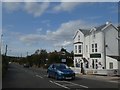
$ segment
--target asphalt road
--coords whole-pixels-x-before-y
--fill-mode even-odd
[[[78,90],[82,90],[88,88],[118,88],[118,84],[117,83],[107,82],[99,80],[94,80],[80,77],[76,77],[76,79],[74,80],[56,80],[52,78],[47,78],[47,74],[45,69],[37,68],[24,68],[22,65],[16,64],[11,63],[9,66],[8,70],[5,76],[2,81],[2,87],[3,89],[8,88],[50,88],[54,89],[55,88],[59,89],[60,87],[60,89],[64,88],[65,89],[69,89],[73,88]]]

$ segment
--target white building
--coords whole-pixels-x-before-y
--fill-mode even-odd
[[[73,40],[74,38],[74,66],[76,67],[80,67],[81,69],[82,65],[84,68],[95,69],[118,69],[118,63],[120,59],[119,52],[120,52],[118,48],[119,44],[118,35],[118,28],[113,25],[112,23],[108,22],[106,22],[106,24],[96,27],[94,27],[90,30],[81,29],[77,30],[75,34]]]

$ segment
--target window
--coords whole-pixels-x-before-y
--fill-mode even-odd
[[[96,64],[98,62],[96,58]]]
[[[75,63],[77,63],[77,59],[75,59]]]
[[[81,45],[78,46],[79,53],[81,53]]]
[[[113,69],[113,63],[111,61],[109,64],[109,68],[112,69]]]
[[[77,45],[75,45],[75,53],[77,53]]]
[[[97,52],[97,43],[93,44],[92,45],[92,52]]]
[[[78,42],[80,42],[80,35],[78,35]]]
[[[94,59],[92,59],[92,67],[94,70]]]
[[[96,64],[96,69],[98,69],[98,64]]]
[[[94,52],[94,44],[92,44],[92,52]]]
[[[98,59],[92,59],[92,68],[94,69],[98,69]]]
[[[95,43],[95,52],[97,52],[97,43]]]

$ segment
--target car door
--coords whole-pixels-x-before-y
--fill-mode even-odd
[[[54,77],[54,64],[53,64],[48,68],[48,72],[50,76]]]
[[[56,72],[56,68],[54,64],[52,66],[51,73],[52,77],[55,77]]]
[[[52,75],[52,66],[54,65],[52,65],[48,68],[48,72],[51,77]]]

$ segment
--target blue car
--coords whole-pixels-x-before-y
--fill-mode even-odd
[[[63,79],[75,79],[75,72],[69,68],[66,64],[51,64],[48,69],[47,71],[47,75],[48,77],[52,77],[56,79],[56,80],[60,79],[58,80]]]

